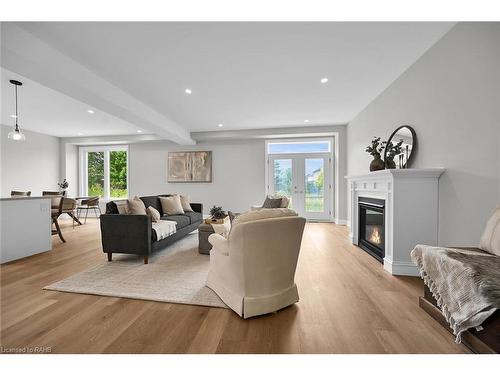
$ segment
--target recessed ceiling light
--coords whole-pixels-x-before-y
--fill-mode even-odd
[[[190,95],[191,93],[192,95],[192,90],[188,88],[186,88],[185,91],[185,93]]]
[[[218,127],[223,127],[223,125],[224,124],[220,123],[219,122]]]
[[[13,118],[17,118],[17,116],[15,114],[11,114],[10,117]]]
[[[328,78],[326,77],[322,78],[321,78],[320,82],[323,83],[327,83],[328,82]]]
[[[307,120],[304,120],[305,123],[309,123],[309,120],[305,119]]]
[[[78,136],[82,136],[85,134],[80,132],[78,134],[77,132]]]
[[[96,112],[94,110],[90,109],[86,111],[90,114],[94,114]]]
[[[142,130],[137,130],[137,133],[142,133]]]

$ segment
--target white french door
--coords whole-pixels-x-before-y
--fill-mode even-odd
[[[291,200],[290,207],[299,213],[299,215],[311,220],[331,220],[332,204],[332,161],[330,153],[309,153],[307,154],[277,154],[268,156],[268,194],[278,194],[286,196]]]

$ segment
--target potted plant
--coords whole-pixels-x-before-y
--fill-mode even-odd
[[[58,183],[59,188],[60,190],[60,194],[64,196],[65,194],[66,189],[68,188],[69,184],[65,178],[63,181]]]
[[[374,157],[370,164],[370,171],[374,171],[381,170],[385,169],[385,163],[381,158],[381,154],[385,147],[386,141],[381,141],[381,137],[374,137],[371,142],[371,144],[367,146],[365,151]]]
[[[221,220],[225,218],[228,215],[223,210],[221,206],[215,206],[215,205],[210,209],[210,213],[212,221],[216,222]]]
[[[399,142],[395,144],[391,142],[387,144],[386,148],[385,161],[385,165],[387,169],[394,169],[396,168],[396,164],[394,160],[396,156],[401,154],[402,150],[402,146],[403,140],[400,140]]]

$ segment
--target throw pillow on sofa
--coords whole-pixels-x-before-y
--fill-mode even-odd
[[[183,214],[185,213],[182,206],[181,200],[179,195],[173,195],[175,196],[165,197],[159,197],[162,208],[163,214],[166,215],[174,215]]]
[[[121,200],[120,201],[116,201],[114,202],[117,208],[118,212],[118,214],[125,214],[125,215],[129,214],[128,200]]]
[[[482,235],[480,242],[480,249],[492,254],[500,256],[500,206],[498,206],[488,221],[485,229]]]
[[[143,202],[139,197],[135,196],[133,199],[129,199],[128,202],[128,208],[129,214],[147,215],[146,210],[146,208]]]
[[[188,195],[180,195],[181,204],[184,211],[185,212],[193,212],[193,210],[191,207],[189,197]]]
[[[153,222],[157,222],[160,221],[161,216],[159,211],[153,207],[151,206],[149,206],[146,210],[148,216],[150,216]]]
[[[267,196],[262,206],[262,208],[280,208],[282,200],[283,199],[279,198],[274,199]]]
[[[273,195],[268,195],[269,198],[274,199],[281,199],[280,209],[281,208],[288,208],[289,204],[289,199],[288,197],[277,194]]]
[[[280,208],[288,208],[289,204],[289,198],[285,196],[281,197],[281,203]]]

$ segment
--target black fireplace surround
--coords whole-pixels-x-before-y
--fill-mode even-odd
[[[364,250],[382,263],[385,255],[385,200],[363,197],[358,197],[359,227],[358,245]]]

